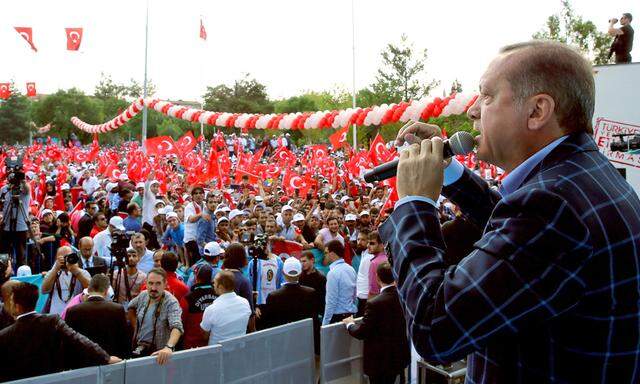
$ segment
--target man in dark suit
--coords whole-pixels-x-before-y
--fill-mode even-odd
[[[0,355],[2,359],[0,366],[0,382],[53,373],[65,370],[115,363],[122,360],[107,353],[98,345],[72,329],[57,315],[36,314],[35,309],[38,298],[38,286],[22,282],[13,288],[12,311],[16,316],[16,322],[0,332]]]
[[[126,318],[124,307],[120,304],[106,300],[110,284],[107,276],[103,274],[97,274],[92,277],[88,289],[88,297],[86,301],[68,309],[65,319],[68,325],[76,331],[86,336],[99,345],[109,354],[121,357],[128,357],[131,350],[131,333]]]
[[[87,236],[80,239],[78,245],[80,253],[80,258],[79,267],[86,270],[90,269],[93,270],[99,270],[99,268],[105,269],[105,274],[107,266],[105,259],[93,253],[94,242],[92,238]]]
[[[381,292],[366,303],[364,316],[361,323],[356,324],[352,316],[343,320],[350,335],[364,341],[363,354],[364,363],[363,368],[364,373],[369,377],[370,384],[392,384],[396,382],[396,378],[400,375],[400,382],[404,383],[404,369],[410,364],[410,348],[406,332],[406,325],[400,301],[393,277],[391,267],[388,262],[384,262],[376,268],[377,281],[381,288]]]
[[[85,208],[85,212],[78,222],[78,232],[77,236],[79,241],[83,238],[89,236],[94,225],[93,215],[97,213],[99,209],[97,202],[91,200],[86,202]]]
[[[300,285],[298,279],[302,272],[301,262],[294,257],[290,257],[284,261],[283,270],[285,281],[281,288],[269,294],[267,298],[266,303],[261,312],[261,322],[265,328],[273,327],[308,318],[312,318],[314,322],[314,340],[317,344],[319,334],[316,334],[319,329],[319,308],[314,289]]]
[[[387,242],[411,337],[418,352],[427,360],[440,363],[456,361],[468,355],[467,380],[475,383],[608,382],[639,382],[640,310],[640,199],[597,147],[591,136],[595,94],[592,66],[577,52],[562,43],[535,41],[504,47],[480,80],[480,95],[469,103],[468,114],[479,132],[477,157],[507,171],[498,193],[482,179],[453,160],[445,169],[440,127],[415,122],[399,131],[396,144],[415,142],[401,154],[397,175],[398,202],[390,218],[379,229],[383,240]],[[484,231],[474,250],[454,266],[444,264],[445,247],[435,204],[441,191]]]

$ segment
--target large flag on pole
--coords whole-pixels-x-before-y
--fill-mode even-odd
[[[199,37],[204,40],[206,41],[207,37],[207,35],[205,27],[203,23],[202,18],[200,20],[200,32]]]
[[[33,35],[32,28],[30,27],[14,27],[14,28],[27,42],[30,46],[33,51],[37,52],[37,48],[35,46],[33,42]]]

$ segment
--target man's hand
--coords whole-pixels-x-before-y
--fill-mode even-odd
[[[441,137],[435,137],[432,139],[426,139],[422,141],[420,145],[412,143],[411,147],[400,153],[400,161],[398,165],[397,178],[397,189],[399,198],[410,196],[422,196],[437,201],[442,188],[443,178],[443,172],[445,165],[443,158],[443,143]]]
[[[260,308],[256,307],[255,312],[257,318],[260,318],[262,314],[261,315],[261,311]]]
[[[167,363],[172,355],[172,353],[173,353],[171,349],[167,347],[165,347],[161,349],[153,353],[152,352],[152,356],[157,356],[157,361],[159,365],[163,365]]]
[[[342,320],[342,321],[345,325],[349,325],[350,324],[355,323],[355,321],[352,315]]]
[[[114,364],[118,363],[122,361],[122,359],[116,356],[110,356],[108,363],[109,364]]]
[[[612,25],[617,23],[618,21],[618,19],[617,18],[613,18],[609,20],[610,24],[612,24]]]
[[[78,264],[68,264],[67,267],[69,271],[72,275],[75,275],[79,273],[80,272],[80,268],[79,268]]]
[[[398,132],[395,143],[396,146],[400,146],[407,142],[410,144],[418,143],[419,144],[421,140],[436,137],[441,137],[442,133],[441,128],[435,125],[418,122],[412,122],[410,121],[401,128]]]

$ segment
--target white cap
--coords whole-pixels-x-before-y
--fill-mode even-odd
[[[41,217],[45,216],[47,214],[53,214],[53,211],[50,209],[45,209],[41,211]]]
[[[156,184],[160,184],[158,180],[151,180],[149,184],[150,186]]]
[[[136,189],[144,188],[145,187],[145,183],[141,182],[138,182],[136,185]]]
[[[67,183],[65,183],[61,185],[61,190],[70,190],[70,185]]]
[[[114,227],[119,230],[124,231],[125,229],[125,227],[123,225],[123,219],[119,216],[113,216],[109,221],[109,225],[113,226]]]
[[[124,180],[128,180],[128,175],[125,173],[121,173],[119,176],[119,180],[126,181]]]
[[[46,197],[45,195],[44,201],[48,200],[49,199],[54,199],[54,196],[47,195]]]
[[[244,212],[240,210],[236,209],[235,209],[231,211],[229,215],[229,219],[232,220],[238,216],[240,216],[244,214]]]
[[[204,256],[214,257],[218,256],[223,253],[224,253],[224,251],[217,242],[213,241],[208,243],[204,246]]]
[[[171,205],[166,205],[165,208],[165,213],[173,212],[174,211],[174,207]]]
[[[218,223],[220,223],[224,221],[230,222],[229,221],[229,219],[225,216],[222,217],[218,219]]]
[[[173,212],[174,211],[167,212],[165,211],[167,221],[170,218],[174,218],[178,219],[178,217],[177,213]]]
[[[232,210],[227,206],[225,206],[220,209],[225,212],[229,212]]]
[[[157,199],[154,204],[154,206],[158,206],[156,205],[161,204],[164,206],[166,205],[164,201],[159,199]]]
[[[26,265],[21,265],[17,270],[17,277],[31,276],[32,274],[32,272],[30,267]]]
[[[262,196],[256,196],[255,199],[256,202],[262,202],[263,200]]]
[[[300,262],[297,258],[293,257],[289,257],[284,261],[283,268],[283,273],[288,276],[293,276],[291,277],[299,276],[302,271],[302,266]]]
[[[364,210],[360,212],[359,216],[361,217],[366,215],[367,216],[371,215],[370,214],[368,210]]]
[[[223,209],[219,208],[214,211],[214,215],[217,215],[219,213],[224,213],[225,211]]]
[[[117,185],[117,183],[113,183],[109,182],[111,183],[107,183],[105,188],[107,192],[109,192],[110,193],[112,189],[116,187]]]
[[[371,200],[371,205],[379,205],[381,204],[381,200],[377,198],[373,198],[375,199]]]
[[[345,202],[352,199],[348,196],[346,195],[344,196],[340,199],[341,204],[342,203],[346,203]]]
[[[347,221],[356,221],[357,218],[356,215],[352,214],[346,214],[344,220]]]
[[[281,213],[283,213],[288,210],[293,210],[293,208],[289,205],[284,205],[281,209]]]
[[[293,217],[292,221],[294,222],[299,221],[305,221],[305,217],[304,215],[300,213],[296,213]]]

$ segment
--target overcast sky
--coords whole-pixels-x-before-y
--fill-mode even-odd
[[[157,97],[171,99],[199,100],[207,85],[230,84],[247,72],[267,86],[268,94],[274,98],[288,97],[306,90],[328,90],[340,87],[350,91],[352,82],[351,0],[308,1],[304,0],[261,1],[183,0],[177,1],[149,0],[149,76],[157,86]],[[36,81],[38,93],[49,93],[61,88],[78,87],[90,95],[102,72],[109,73],[117,82],[135,78],[142,82],[144,70],[144,46],[145,0],[73,0],[11,1],[1,0],[0,45],[2,52],[0,63],[0,82],[14,80],[24,94],[26,81]],[[513,1],[453,1],[355,0],[356,86],[361,88],[371,83],[380,64],[380,52],[388,42],[398,41],[404,32],[417,48],[428,48],[427,77],[438,79],[447,90],[456,77],[462,82],[465,91],[477,90],[477,79],[500,46],[524,40],[543,27],[548,16],[561,10],[560,0]],[[576,13],[596,23],[605,32],[609,17],[620,17],[622,12],[630,12],[637,18],[631,25],[636,26],[640,17],[640,1],[611,0],[602,2],[572,0],[572,4]],[[84,27],[84,35],[80,52],[67,52],[64,27]],[[38,52],[34,54],[13,26],[32,26]],[[200,14],[204,20],[208,35],[206,43],[198,38]],[[640,57],[640,43],[636,37],[636,46],[632,54],[636,62]],[[442,94],[442,87],[435,92]]]

